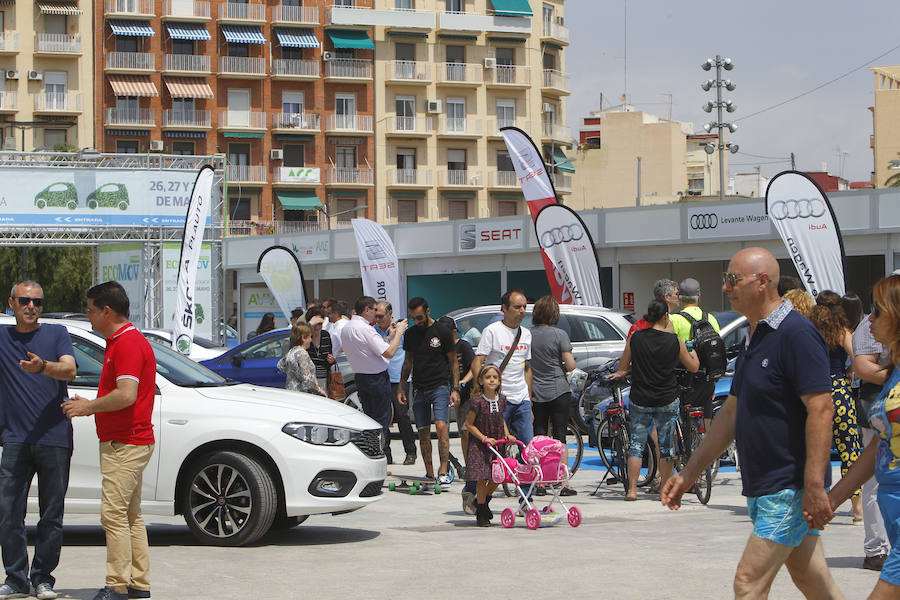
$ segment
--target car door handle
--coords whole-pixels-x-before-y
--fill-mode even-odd
[[[167,421],[169,424],[178,425],[184,425],[188,423],[188,420],[184,419],[171,419]]]

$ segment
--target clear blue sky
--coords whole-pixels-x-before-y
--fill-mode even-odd
[[[900,44],[896,3],[879,0],[822,3],[805,0],[712,3],[692,1],[627,0],[627,91],[630,102],[643,110],[666,116],[671,93],[673,119],[693,122],[697,132],[711,117],[700,108],[715,95],[701,91],[700,83],[711,76],[699,68],[706,58],[719,54],[732,58],[736,66],[728,75],[738,87],[725,96],[737,103],[738,111],[729,115],[740,127],[730,140],[739,144],[741,152],[780,159],[795,152],[799,170],[820,170],[823,161],[834,175],[841,170],[837,152],[843,155],[843,176],[852,180],[868,180],[874,163],[868,137],[872,133],[873,75],[868,68],[861,69],[835,83],[793,102],[742,121],[744,116],[811,89],[858,66]],[[576,132],[582,118],[598,107],[601,92],[605,106],[619,103],[624,86],[624,0],[568,0],[564,11],[572,42],[566,51],[566,69],[571,76],[572,95],[568,99],[568,122]],[[764,174],[772,175],[790,165],[739,154],[731,156],[730,174],[753,171],[759,163]],[[876,65],[900,64],[900,49],[872,63]]]

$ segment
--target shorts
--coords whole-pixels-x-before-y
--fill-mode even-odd
[[[820,530],[810,529],[802,511],[803,490],[785,489],[769,495],[747,498],[748,509],[750,518],[754,525],[752,534],[765,540],[792,547],[798,547],[804,540],[807,535],[820,535]]]
[[[672,458],[673,438],[679,410],[679,400],[677,399],[668,404],[660,407],[644,407],[630,402],[628,419],[630,432],[630,443],[628,453],[629,458],[641,457],[652,425],[656,425],[660,451],[660,457],[665,458]]]
[[[880,579],[894,585],[900,585],[900,488],[879,485],[877,495],[878,503],[883,519],[885,528],[891,547],[891,551],[882,568]]]
[[[435,422],[441,421],[446,423],[449,419],[449,414],[450,388],[447,384],[433,389],[427,390],[414,389],[413,411],[417,429],[425,428],[430,426],[432,414]]]
[[[459,433],[467,431],[466,422],[470,406],[470,398],[466,395],[460,394],[460,402],[457,407],[456,419]]]

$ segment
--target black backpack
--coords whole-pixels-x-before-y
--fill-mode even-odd
[[[727,359],[724,341],[708,320],[708,313],[703,312],[699,321],[686,312],[677,313],[686,318],[691,325],[690,338],[693,342],[693,348],[697,353],[700,363],[700,371],[697,375],[705,375],[706,381],[714,381],[721,377],[726,371]]]

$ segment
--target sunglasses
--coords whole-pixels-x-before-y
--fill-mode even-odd
[[[739,282],[748,277],[752,277],[754,278],[763,274],[761,273],[755,273],[748,275],[744,275],[736,273],[728,272],[723,272],[723,283],[732,287],[736,286],[738,282]]]
[[[424,321],[427,317],[425,314],[418,314],[420,315],[411,316],[412,320],[416,322]]]
[[[386,313],[376,313],[375,316],[376,319],[382,319],[386,317],[387,316]]]
[[[32,303],[37,308],[41,308],[43,304],[43,298],[35,298],[29,297],[21,296],[16,298],[17,302],[21,307],[25,307]]]

